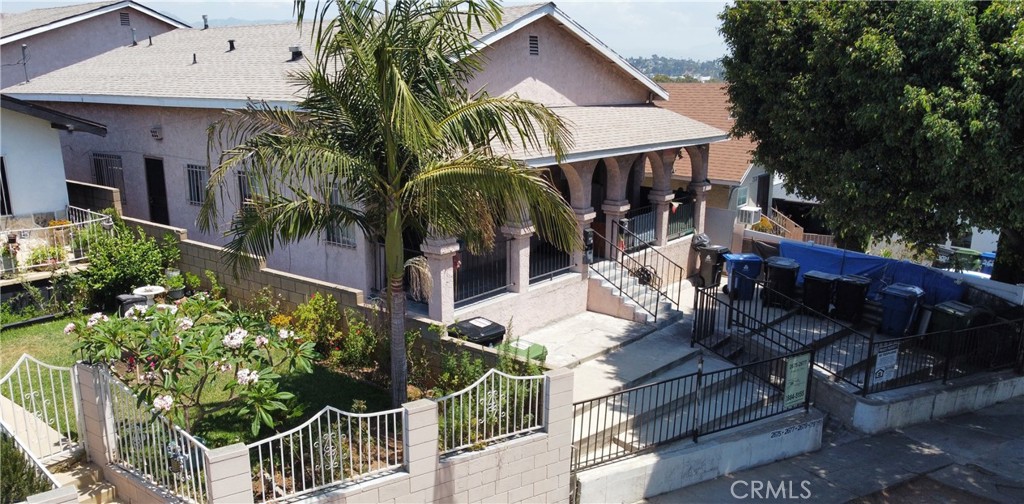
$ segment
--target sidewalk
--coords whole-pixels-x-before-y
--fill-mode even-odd
[[[976,412],[909,427],[902,430],[866,437],[830,429],[819,451],[733,474],[645,500],[653,504],[742,502],[749,503],[804,501],[818,503],[1024,503],[1024,397],[1019,397]]]

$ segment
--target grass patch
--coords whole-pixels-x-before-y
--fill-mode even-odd
[[[27,353],[39,360],[50,365],[69,367],[75,363],[79,358],[71,351],[77,341],[76,336],[64,334],[63,329],[71,319],[68,317],[17,328],[0,331],[0,376],[6,373],[23,353]]]

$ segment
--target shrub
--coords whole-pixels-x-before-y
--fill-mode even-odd
[[[335,341],[335,345],[331,350],[331,358],[342,366],[356,368],[367,368],[379,364],[375,356],[377,347],[383,343],[383,339],[374,326],[355,310],[347,309],[345,315],[348,330],[343,336]]]
[[[315,292],[308,301],[297,306],[292,315],[292,322],[296,331],[313,339],[316,344],[316,348],[320,353],[327,354],[337,346],[342,318],[336,299],[332,296],[326,296]]]
[[[113,233],[99,236],[90,249],[90,266],[80,274],[87,288],[92,294],[91,304],[95,306],[111,305],[115,295],[127,293],[140,286],[154,284],[161,281],[164,257],[160,247],[154,239],[145,235],[141,228],[132,230],[122,224],[116,225]]]
[[[246,310],[263,321],[268,322],[279,312],[283,297],[269,286],[265,286],[252,294],[245,306]]]
[[[162,260],[162,266],[165,268],[176,268],[181,255],[178,236],[173,233],[166,233],[163,237],[160,244],[160,252]]]
[[[29,265],[33,266],[42,265],[55,265],[63,262],[66,258],[66,252],[61,246],[41,246],[32,249],[29,258]]]
[[[218,278],[214,272],[210,270],[205,270],[204,275],[207,279],[210,284],[209,293],[216,299],[223,299],[225,290],[223,286],[219,282]]]
[[[51,489],[51,484],[49,480],[37,472],[32,465],[18,449],[13,438],[4,433],[0,433],[0,458],[3,462],[0,466],[0,495],[4,503],[25,501],[28,496],[47,491]]]

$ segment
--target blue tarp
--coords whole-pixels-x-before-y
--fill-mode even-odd
[[[802,284],[804,272],[818,271],[840,275],[860,275],[871,279],[872,283],[868,293],[868,298],[877,299],[882,288],[893,283],[902,283],[919,286],[925,291],[923,303],[933,305],[950,300],[960,300],[967,287],[958,284],[955,280],[933,269],[905,261],[900,261],[819,245],[783,240],[779,245],[779,256],[796,260],[800,265],[797,281],[798,285]]]

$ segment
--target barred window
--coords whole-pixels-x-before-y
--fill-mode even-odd
[[[121,156],[109,154],[93,154],[92,159],[94,171],[94,178],[96,184],[119,189],[121,196],[121,202],[125,203],[127,199],[126,189],[124,181],[123,166]]]
[[[209,178],[209,174],[205,165],[191,164],[186,164],[186,177],[188,188],[188,202],[192,205],[201,205],[205,202],[206,188]]]
[[[243,169],[239,169],[237,173],[240,202],[241,203],[251,198],[252,194],[248,170]]]
[[[329,244],[352,248],[356,248],[356,242],[354,225],[347,225],[335,224],[328,227],[326,231],[326,242]],[[343,200],[339,189],[336,184],[331,193],[329,201],[330,205],[343,205]]]
[[[0,215],[12,215],[13,211],[11,206],[8,183],[4,158],[0,155]]]

